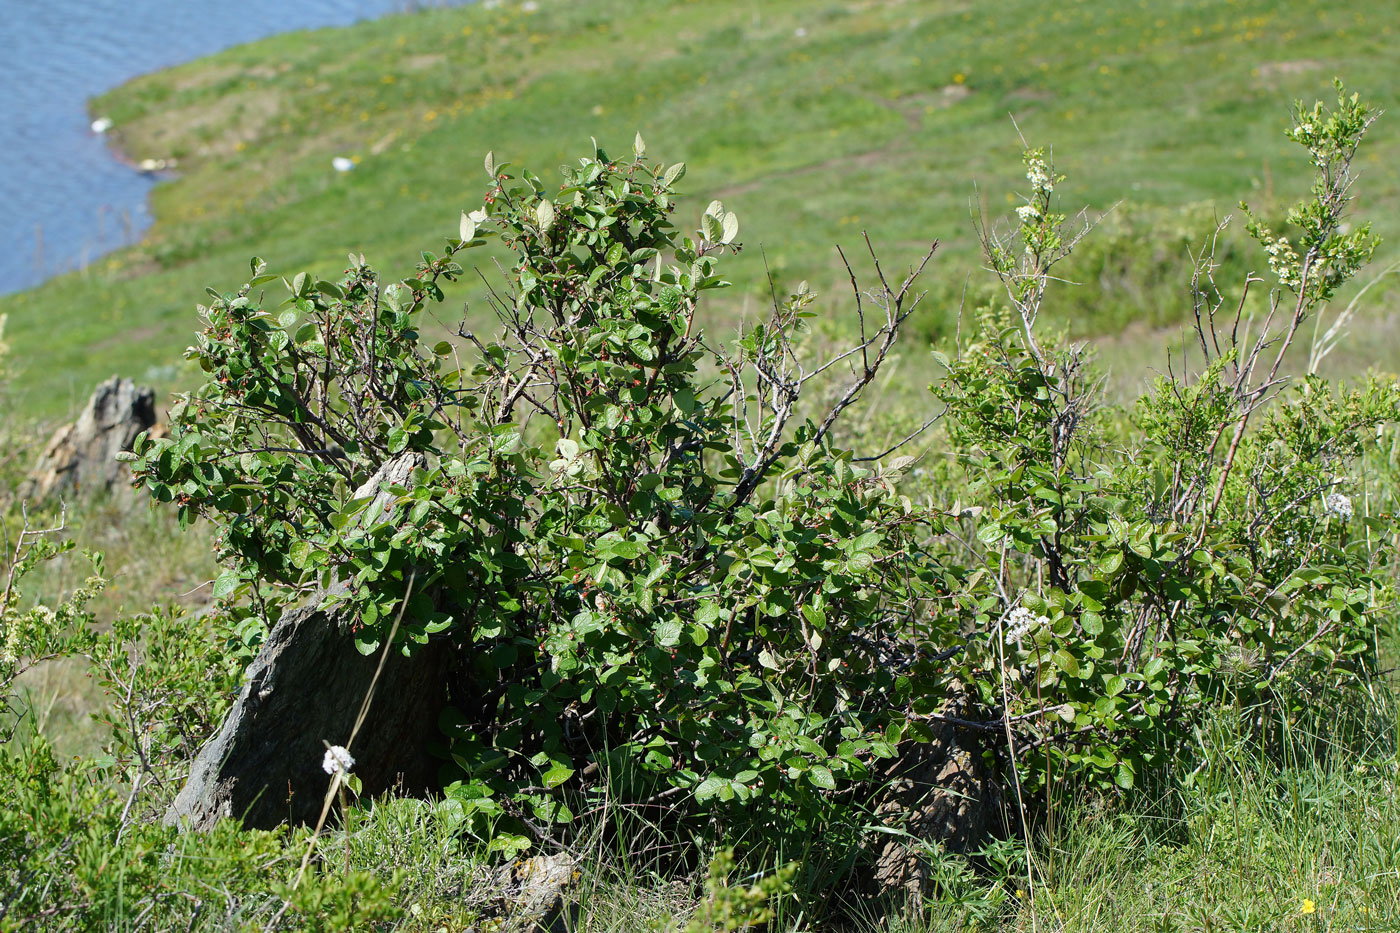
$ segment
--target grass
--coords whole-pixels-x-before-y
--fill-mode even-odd
[[[1061,933],[1212,933],[1216,931],[1391,931],[1400,929],[1400,769],[1397,765],[1393,703],[1385,699],[1362,746],[1314,753],[1304,728],[1296,726],[1282,753],[1263,755],[1225,715],[1198,738],[1200,764],[1191,781],[1155,798],[1147,793],[1112,807],[1065,801],[1054,831],[1038,836],[1031,851],[1032,875],[1028,883],[1025,851],[1017,840],[989,846],[975,872],[961,857],[941,857],[936,893],[923,906],[901,910],[859,906],[843,922],[810,919],[797,898],[780,901],[774,933],[839,930],[855,933],[932,933],[1051,930]],[[83,823],[75,827],[68,796],[36,806],[38,781],[28,781],[12,808],[40,813],[51,834],[41,842],[67,851],[79,839],[83,866],[97,870],[83,881],[109,899],[94,916],[104,929],[137,929],[156,905],[170,924],[203,928],[264,928],[283,902],[276,892],[295,875],[309,832],[241,833],[226,826],[209,836],[179,836],[151,824],[135,827],[125,847],[104,840],[126,793],[84,781],[74,794]],[[337,891],[338,879],[371,876],[387,886],[399,916],[394,928],[409,931],[463,930],[498,913],[499,882],[480,848],[460,835],[448,811],[418,800],[383,800],[356,810],[348,833],[334,821],[323,832],[308,890]],[[588,860],[564,901],[575,933],[662,931],[691,912],[701,894],[693,879],[659,877],[647,864],[623,858]],[[319,929],[306,900],[289,917],[295,929]],[[114,898],[103,876],[129,879]]]
[[[767,300],[762,251],[780,287],[805,278],[827,294],[842,290],[832,246],[868,230],[890,264],[903,263],[936,237],[946,244],[920,334],[951,330],[963,284],[976,269],[969,202],[996,216],[1009,210],[1020,171],[1018,129],[1030,142],[1054,144],[1059,167],[1072,177],[1067,200],[1136,217],[1119,246],[1145,242],[1177,271],[1186,242],[1198,241],[1206,219],[1247,197],[1269,215],[1302,191],[1308,167],[1280,134],[1292,98],[1326,96],[1334,74],[1394,110],[1393,50],[1400,9],[1385,0],[1323,7],[1301,0],[1037,3],[1011,0],[988,12],[956,2],[845,4],[776,0],[759,8],[735,1],[633,3],[544,1],[533,14],[514,4],[430,10],[340,29],[275,37],[131,82],[94,103],[117,121],[114,136],[134,157],[179,158],[182,175],[154,192],[155,225],[144,242],[31,291],[0,299],[22,367],[15,380],[16,400],[38,417],[63,415],[113,370],[168,389],[191,381],[178,356],[196,325],[193,307],[208,284],[226,290],[245,280],[248,257],[265,255],[276,270],[338,272],[348,251],[363,252],[382,268],[406,273],[419,252],[455,232],[458,211],[479,203],[484,151],[543,172],[585,150],[590,136],[621,152],[639,129],[658,158],[688,162],[686,217],[717,196],[740,215],[747,251],[732,264],[733,289],[711,306],[712,319],[732,318]],[[1176,273],[1130,288],[1149,258],[1120,269],[1089,265],[1082,293],[1059,309],[1075,333],[1117,333],[1138,322],[1124,358],[1132,365],[1160,348],[1183,307]],[[1363,153],[1359,214],[1391,238],[1400,231],[1400,125],[1382,119]],[[1393,358],[1400,340],[1387,322],[1383,340],[1352,350],[1341,371]],[[449,296],[444,318],[480,295],[480,282],[466,281]],[[335,154],[357,158],[356,170],[337,175],[329,164]],[[1393,309],[1395,295],[1376,290],[1371,307]]]

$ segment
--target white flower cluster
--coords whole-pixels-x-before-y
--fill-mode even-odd
[[[1280,236],[1276,237],[1268,236],[1264,242],[1264,250],[1270,256],[1268,260],[1271,270],[1285,287],[1293,287],[1298,284],[1298,257],[1287,237]]]
[[[1027,178],[1036,194],[1041,195],[1050,193],[1053,189],[1054,181],[1049,166],[1044,159],[1038,156],[1032,156],[1027,161]]]
[[[1324,500],[1324,508],[1327,513],[1346,519],[1352,518],[1353,513],[1353,506],[1351,500],[1345,494],[1333,492],[1327,495]]]
[[[1023,224],[1033,222],[1039,219],[1040,215],[1039,208],[1034,204],[1026,204],[1017,208],[1016,212]]]
[[[355,764],[355,760],[344,746],[330,746],[325,753],[322,764],[323,769],[328,775],[343,774],[349,774]]]
[[[1009,612],[1005,619],[1006,627],[1005,636],[1007,643],[1019,642],[1049,621],[1047,617],[1036,614],[1024,607],[1017,607]]]
[[[58,628],[58,615],[51,607],[41,604],[5,620],[3,644],[0,644],[0,665],[8,666],[18,664],[21,656],[25,654],[25,646],[37,638],[42,638],[45,634]]]

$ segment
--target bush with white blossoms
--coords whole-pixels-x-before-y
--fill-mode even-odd
[[[1045,330],[1040,321],[1043,295],[1058,278],[1053,271],[1093,224],[1071,221],[1056,207],[1063,183],[1041,148],[1025,153],[1029,190],[1011,225],[983,221],[980,230],[989,266],[1005,286],[1003,301],[980,309],[970,337],[934,354],[945,371],[934,386],[953,451],[927,487],[948,504],[973,500],[982,508],[946,546],[969,569],[949,597],[965,609],[970,632],[1002,624],[1005,641],[1027,649],[1003,660],[989,644],[973,638],[958,676],[1018,724],[1017,743],[1046,748],[1057,777],[1070,771],[1131,787],[1143,770],[1169,767],[1199,720],[1222,702],[1261,711],[1252,721],[1267,729],[1270,708],[1323,710],[1366,686],[1377,669],[1377,634],[1395,623],[1385,547],[1329,533],[1317,513],[1352,519],[1352,502],[1334,487],[1361,484],[1366,446],[1400,415],[1400,387],[1393,378],[1371,377],[1358,386],[1337,387],[1312,374],[1288,387],[1287,351],[1336,290],[1375,250],[1367,228],[1347,228],[1352,155],[1375,114],[1354,95],[1339,93],[1335,109],[1298,107],[1296,138],[1320,172],[1311,196],[1289,211],[1286,237],[1250,217],[1248,226],[1277,272],[1277,287],[1259,299],[1278,310],[1262,332],[1251,333],[1230,315],[1249,306],[1251,280],[1225,300],[1209,250],[1201,251],[1190,292],[1197,329],[1181,376],[1165,376],[1128,412],[1107,403],[1085,349]],[[1023,778],[1034,787],[1048,771],[1023,762]]]
[[[821,826],[881,791],[884,760],[940,734],[934,725],[953,702],[985,752],[1033,788],[1051,773],[1107,788],[1133,786],[1145,770],[1169,768],[1203,717],[1225,700],[1247,707],[1336,702],[1374,670],[1377,626],[1388,622],[1384,557],[1364,536],[1330,535],[1316,513],[1327,489],[1356,484],[1361,446],[1400,409],[1394,380],[1340,389],[1314,376],[1290,389],[1282,363],[1302,327],[1373,248],[1366,232],[1342,233],[1351,186],[1339,186],[1372,111],[1345,95],[1306,138],[1321,182],[1288,216],[1289,243],[1267,327],[1228,327],[1257,278],[1226,306],[1204,251],[1191,283],[1197,355],[1128,411],[1111,405],[1083,348],[1045,329],[1040,312],[1058,266],[1093,225],[1060,211],[1064,180],[1043,148],[1024,153],[1028,191],[1014,218],[980,222],[981,244],[1005,294],[939,352],[932,410],[946,447],[915,483],[909,455],[846,449],[841,418],[875,379],[919,300],[918,267],[894,278],[871,256],[875,287],[857,292],[859,342],[827,365],[805,358],[801,337],[818,299],[804,284],[731,340],[711,341],[698,322],[739,232],[738,216],[713,200],[686,234],[673,225],[684,166],[649,162],[639,136],[628,160],[595,148],[553,182],[486,157],[486,206],[461,215],[456,235],[402,280],[388,280],[357,255],[338,281],[271,274],[255,259],[248,283],[203,307],[204,327],[190,353],[209,378],[171,411],[171,436],[138,441],[136,474],[156,498],[215,523],[225,570],[213,589],[267,611],[335,580],[350,636],[365,653],[450,640],[463,662],[450,674],[459,705],[442,716],[450,793],[481,832],[569,835],[576,813],[605,797],[627,807],[667,801],[669,826],[716,826],[776,845],[785,832]],[[500,329],[425,345],[419,328],[426,308],[463,274],[462,255],[494,234],[513,252],[493,301]],[[354,492],[391,459],[418,465],[381,514]],[[338,775],[348,766],[330,750],[323,765]],[[279,305],[263,288],[281,282],[289,292]]]

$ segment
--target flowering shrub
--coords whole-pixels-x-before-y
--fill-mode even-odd
[[[440,255],[426,251],[414,276],[389,282],[357,256],[338,281],[268,275],[258,259],[244,287],[212,297],[192,356],[210,377],[173,410],[171,436],[138,441],[136,472],[155,498],[217,523],[221,599],[246,595],[254,621],[313,592],[346,606],[362,651],[452,638],[464,651],[444,729],[455,798],[476,828],[516,847],[514,832],[549,833],[597,796],[650,805],[679,801],[682,816],[727,807],[730,825],[770,834],[799,829],[879,776],[875,762],[934,735],[950,696],[970,685],[981,712],[956,724],[1014,760],[1031,785],[1068,767],[1095,781],[1127,787],[1219,696],[1269,703],[1290,678],[1328,692],[1356,683],[1374,654],[1374,625],[1388,590],[1358,519],[1339,505],[1351,462],[1400,403],[1394,383],[1337,391],[1315,377],[1289,390],[1281,366],[1299,327],[1370,254],[1366,232],[1341,233],[1350,158],[1371,115],[1352,97],[1305,135],[1324,181],[1290,218],[1302,230],[1268,306],[1277,312],[1250,343],[1215,321],[1223,305],[1204,251],[1194,281],[1201,356],[1188,377],[1164,377],[1122,425],[1096,396],[1083,350],[1044,333],[1037,320],[1053,268],[1086,233],[1057,209],[1058,175],[1041,149],[1025,156],[1031,191],[1013,229],[982,228],[990,266],[1005,287],[1005,307],[985,310],[975,338],[937,357],[945,371],[934,387],[954,458],[937,471],[959,503],[918,504],[898,449],[859,456],[836,445],[834,430],[877,374],[915,305],[918,271],[889,280],[872,250],[875,287],[855,290],[857,341],[826,360],[805,360],[793,345],[815,299],[804,284],[726,346],[710,342],[696,321],[704,292],[724,286],[719,260],[737,247],[738,217],[713,201],[690,236],[670,224],[684,167],[648,163],[640,138],[629,161],[598,150],[564,170],[561,190],[486,157],[491,188]],[[425,307],[464,271],[457,258],[496,235],[516,257],[490,299],[500,326],[486,340],[466,328],[428,348],[419,333]],[[368,481],[393,473],[387,507]],[[825,406],[811,402],[813,380],[824,382]],[[1265,246],[1283,241],[1252,224]]]
[[[570,820],[580,789],[601,789],[600,774],[620,792],[644,799],[683,788],[701,803],[772,801],[806,808],[895,752],[905,710],[939,673],[924,646],[953,639],[926,605],[939,569],[920,559],[929,518],[896,490],[900,463],[865,466],[831,444],[831,429],[874,377],[917,300],[912,276],[861,295],[862,339],[844,358],[807,369],[790,343],[814,296],[801,289],[727,349],[708,344],[695,316],[704,291],[723,286],[717,260],[736,246],[738,217],[714,201],[693,236],[679,236],[669,223],[683,167],[648,164],[639,141],[633,159],[618,163],[599,150],[564,173],[564,189],[550,197],[538,177],[486,161],[492,184],[482,211],[462,215],[460,234],[403,282],[386,283],[357,257],[338,284],[296,275],[283,302],[264,301],[260,289],[279,280],[261,272],[235,293],[215,296],[193,355],[211,377],[172,411],[172,436],[139,441],[137,471],[156,498],[219,524],[217,551],[230,565],[214,586],[220,599],[245,591],[258,614],[336,580],[354,619],[352,636],[369,653],[393,632],[403,648],[450,637],[469,649],[445,726],[459,800],[486,825],[508,812],[534,823]],[[493,305],[502,327],[489,343],[466,330],[426,351],[416,321],[489,229],[518,255]],[[848,377],[825,413],[800,418],[796,405],[806,383],[838,372]],[[362,485],[391,461],[414,466],[381,515]]]
[[[1131,411],[1120,412],[1099,397],[1082,348],[1045,333],[1037,321],[1052,271],[1089,229],[1087,221],[1071,227],[1054,206],[1054,187],[1062,181],[1036,149],[1026,154],[1030,194],[1013,231],[982,230],[990,265],[1005,285],[1005,308],[982,313],[976,337],[939,358],[946,372],[933,389],[943,404],[953,466],[941,477],[963,500],[978,503],[944,559],[965,562],[972,571],[956,596],[972,633],[965,675],[1013,726],[1009,743],[1021,750],[1044,749],[1024,770],[1032,785],[1066,768],[1128,787],[1145,768],[1161,767],[1190,746],[1190,729],[1213,703],[1267,704],[1286,699],[1324,709],[1363,686],[1376,669],[1376,631],[1389,626],[1393,592],[1386,548],[1373,542],[1394,523],[1391,515],[1356,515],[1344,489],[1358,488],[1354,465],[1400,416],[1400,388],[1393,379],[1368,378],[1358,387],[1338,388],[1311,374],[1294,387],[1285,376],[1286,354],[1303,325],[1376,248],[1367,227],[1345,233],[1351,158],[1374,114],[1355,96],[1341,95],[1336,110],[1299,108],[1290,137],[1305,144],[1319,175],[1312,195],[1287,214],[1300,231],[1296,247],[1252,220],[1249,231],[1263,244],[1280,286],[1265,296],[1264,323],[1250,339],[1242,317],[1257,277],[1247,277],[1227,314],[1210,253],[1202,251],[1192,285],[1197,357],[1173,364],[1183,375],[1162,376]]]

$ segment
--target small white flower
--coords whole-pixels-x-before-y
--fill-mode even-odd
[[[1040,215],[1038,207],[1033,204],[1026,204],[1017,208],[1016,211],[1022,223],[1031,222],[1038,219]]]
[[[1340,492],[1328,493],[1324,500],[1324,508],[1327,513],[1347,519],[1353,516],[1353,506],[1350,498]]]
[[[526,0],[521,5],[522,12],[529,13],[537,12],[539,8],[539,4],[533,0]]]
[[[1005,619],[1006,627],[1005,638],[1008,643],[1019,642],[1049,621],[1047,617],[1037,615],[1025,607],[1017,607],[1009,612]]]
[[[794,31],[794,35],[798,38],[804,38],[807,34],[807,29],[804,27],[797,27]]]
[[[336,172],[347,172],[352,171],[355,167],[355,162],[350,158],[341,156],[337,156],[332,159],[332,165]]]
[[[349,774],[355,764],[355,760],[344,746],[330,746],[325,753],[322,764],[323,769],[328,775],[341,774]]]

